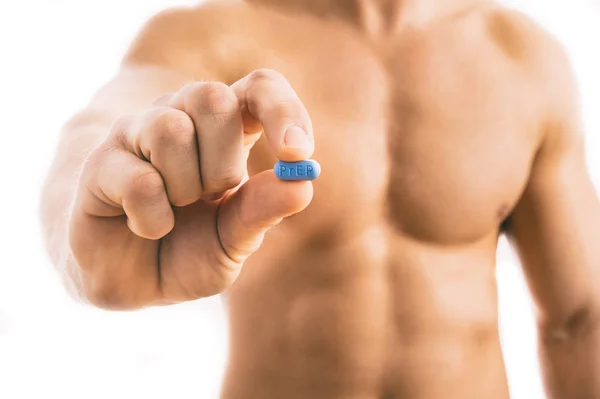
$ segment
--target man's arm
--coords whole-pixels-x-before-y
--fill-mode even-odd
[[[544,375],[548,397],[554,399],[600,398],[600,206],[596,192],[588,174],[585,160],[584,139],[578,108],[578,97],[567,57],[555,42],[547,46],[543,42],[544,62],[537,64],[544,89],[544,96],[548,101],[543,122],[543,138],[533,163],[529,182],[520,201],[511,217],[509,234],[520,255],[537,310],[539,330],[541,363]]]
[[[87,106],[63,126],[57,152],[44,187],[41,200],[41,214],[46,246],[52,261],[59,270],[69,291],[77,297],[77,271],[69,265],[71,261],[67,237],[67,221],[82,166],[91,151],[106,139],[112,125],[121,115],[138,112],[150,106],[159,96],[177,91],[187,83],[195,79],[218,80],[215,62],[209,55],[189,51],[190,36],[199,41],[208,40],[215,18],[210,18],[210,10],[182,9],[163,12],[150,20],[142,30],[126,55],[120,71],[114,79],[99,90]],[[196,63],[186,58],[194,56]],[[208,61],[199,64],[201,58]]]
[[[128,53],[119,76],[98,93],[90,105],[67,125],[43,195],[43,215],[47,245],[53,259],[75,296],[103,309],[122,310],[175,303],[207,297],[223,292],[235,281],[246,259],[259,248],[266,231],[286,218],[305,209],[312,199],[312,182],[284,182],[268,171],[248,176],[247,159],[252,147],[263,135],[276,158],[294,161],[310,158],[315,148],[309,113],[285,77],[273,70],[259,69],[243,72],[252,49],[243,42],[233,52],[223,41],[242,40],[243,21],[249,21],[247,9],[239,3],[220,3],[162,13],[148,23]]]

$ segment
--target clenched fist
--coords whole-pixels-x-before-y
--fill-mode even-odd
[[[73,257],[81,277],[81,288],[85,297],[96,306],[114,309],[133,309],[147,306],[180,302],[209,296],[222,292],[234,281],[246,259],[259,248],[265,232],[284,218],[303,210],[312,199],[312,184],[306,181],[286,182],[278,180],[271,170],[248,178],[247,161],[253,144],[264,134],[275,156],[288,162],[310,158],[314,149],[311,121],[305,108],[285,78],[272,70],[257,70],[231,86],[220,83],[192,83],[174,94],[162,96],[154,107],[140,114],[124,116],[114,125],[107,139],[91,153],[83,169],[69,223],[69,240]]]

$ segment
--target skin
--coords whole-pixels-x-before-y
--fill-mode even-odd
[[[448,0],[378,1],[276,1],[258,0],[246,3],[230,2],[164,12],[149,21],[129,50],[120,73],[65,125],[56,158],[43,193],[43,218],[49,252],[73,294],[97,307],[120,310],[171,304],[223,293],[230,313],[230,354],[222,398],[413,398],[508,398],[507,383],[498,335],[495,253],[503,225],[519,252],[538,315],[540,356],[549,399],[600,398],[600,244],[600,205],[587,173],[575,84],[566,55],[556,41],[525,17],[487,1]],[[278,159],[293,161],[313,156],[322,164],[322,176],[314,182],[279,182],[270,170]]]

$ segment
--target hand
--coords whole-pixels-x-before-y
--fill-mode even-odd
[[[248,178],[247,161],[252,145],[264,134],[275,156],[281,160],[294,161],[310,158],[314,149],[311,121],[305,108],[285,78],[272,70],[257,70],[231,86],[220,83],[193,83],[174,94],[161,97],[154,107],[141,114],[122,117],[113,127],[106,141],[93,151],[84,166],[69,224],[69,240],[74,266],[81,278],[79,284],[84,297],[97,306],[110,309],[132,309],[191,300],[221,293],[233,283],[246,259],[258,249],[267,230],[285,218],[306,208],[312,199],[312,184],[306,181],[286,182],[278,180],[271,169]]]

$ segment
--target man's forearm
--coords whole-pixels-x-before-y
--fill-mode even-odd
[[[548,399],[593,399],[600,398],[600,318],[597,313],[593,313],[589,311],[583,311],[570,319],[565,328],[556,329],[551,332],[541,333],[540,348],[541,362],[546,384]]]
[[[41,203],[41,215],[45,245],[52,261],[58,270],[71,294],[78,297],[76,284],[77,278],[76,271],[69,268],[70,256],[67,235],[67,223],[82,165],[89,154],[106,136],[116,116],[108,112],[88,110],[80,113],[64,126],[55,159],[46,180],[42,194]]]

